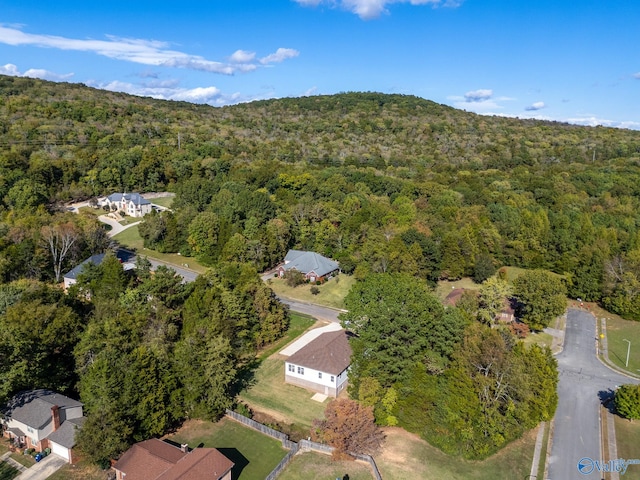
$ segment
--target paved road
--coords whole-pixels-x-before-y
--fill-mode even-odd
[[[184,279],[184,283],[189,283],[195,281],[199,274],[198,272],[184,268],[179,267],[172,264],[167,263],[148,257],[147,258],[153,267],[154,271],[158,266],[163,265],[168,267],[174,270],[179,275]],[[139,254],[144,255],[144,251]]]
[[[323,320],[333,322],[339,322],[338,316],[340,312],[339,310],[312,304],[307,304],[281,297],[277,297],[281,302],[289,306],[290,310],[315,317],[319,320]]]
[[[601,399],[609,397],[619,384],[636,382],[613,371],[601,363],[596,356],[596,321],[593,315],[584,311],[569,309],[567,319],[564,350],[557,356],[560,374],[558,387],[559,401],[554,423],[554,433],[548,473],[548,480],[596,479],[605,478],[596,469],[590,474],[583,474],[577,469],[578,462],[586,456],[594,460],[601,460],[603,456],[601,450],[600,411]]]

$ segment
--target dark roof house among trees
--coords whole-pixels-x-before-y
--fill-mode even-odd
[[[82,262],[64,275],[64,285],[65,289],[76,283],[78,276],[82,274],[86,266],[90,263],[96,266],[101,265],[104,260],[106,253],[93,255]],[[125,250],[119,249],[114,253],[116,257],[121,263],[125,264],[124,269],[127,270],[133,268],[133,264],[129,263],[134,259],[134,254]]]
[[[309,251],[289,250],[285,257],[283,264],[278,267],[278,275],[283,276],[286,271],[292,270],[296,270],[304,274],[307,279],[314,281],[324,278],[339,269],[339,264],[335,261],[325,257],[317,253]]]
[[[235,464],[215,448],[198,448],[190,451],[187,445],[178,447],[158,439],[151,439],[135,444],[120,457],[113,467],[116,473],[116,480],[231,480],[231,470]]]

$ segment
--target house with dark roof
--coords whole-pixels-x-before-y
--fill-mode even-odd
[[[294,250],[289,250],[284,260],[284,263],[277,267],[277,275],[280,277],[284,276],[285,272],[291,270],[296,270],[304,274],[307,279],[312,282],[324,279],[339,270],[339,264],[335,261],[314,252]]]
[[[130,449],[125,452],[113,466],[117,480],[231,480],[231,471],[234,464],[218,450],[214,448],[198,448],[191,451],[187,445],[176,446],[158,439],[150,439],[133,445]]]
[[[59,455],[71,463],[73,459],[72,450],[75,444],[75,434],[84,422],[82,403],[50,390],[41,389],[21,392],[14,396],[2,410],[3,436],[10,439],[17,447],[32,448],[39,452],[49,447],[52,453]]]
[[[152,211],[152,206],[150,201],[144,198],[138,193],[113,193],[104,199],[102,205],[108,206],[110,210],[115,210],[123,212],[127,215],[134,217],[142,217]]]
[[[106,253],[94,255],[88,258],[68,272],[63,276],[65,290],[77,282],[78,276],[81,275],[88,264],[92,264],[99,267],[104,260]],[[125,251],[127,250],[118,249],[115,253],[116,258],[123,264],[123,269],[126,271],[135,268],[135,264],[133,262],[135,255],[131,252]]]
[[[347,375],[352,352],[348,339],[348,334],[345,330],[325,332],[313,340],[285,360],[285,382],[303,387],[336,398],[347,385]]]

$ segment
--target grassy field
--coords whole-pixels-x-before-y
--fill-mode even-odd
[[[0,480],[11,480],[17,477],[21,473],[16,469],[10,465],[4,462],[0,462]]]
[[[232,473],[233,480],[263,480],[275,467],[288,452],[282,447],[280,442],[227,418],[223,418],[216,423],[192,420],[185,423],[176,434],[167,438],[172,441],[179,443],[187,443],[193,448],[199,446],[217,448],[226,456],[235,463]]]
[[[398,428],[385,429],[387,436],[382,453],[374,457],[382,476],[386,480],[435,480],[439,479],[460,480],[525,479],[530,472],[535,443],[536,430],[526,433],[523,438],[512,443],[498,453],[483,461],[468,461],[448,456],[416,436]]]
[[[77,463],[72,465],[68,464],[65,465],[55,473],[48,478],[48,480],[107,480],[108,470],[102,470],[94,464],[84,459],[80,458]]]
[[[78,210],[80,214],[95,216],[97,217],[106,213],[102,208],[94,208],[87,206],[83,207],[80,207]]]
[[[168,196],[166,197],[161,197],[149,199],[149,201],[153,204],[169,208],[171,207],[175,198],[175,196]]]
[[[36,463],[34,458],[30,455],[25,455],[21,453],[12,453],[11,458],[20,464],[26,467],[26,468],[30,468],[32,466]]]
[[[303,315],[295,313],[290,313],[290,325],[284,337],[269,346],[258,353],[258,359],[261,361],[281,350],[289,343],[298,338],[301,334],[314,325],[315,321],[313,318]]]
[[[313,452],[309,452],[302,454],[296,455],[284,471],[278,478],[278,480],[321,480],[338,478],[342,479],[346,473],[349,475],[349,480],[371,480],[373,475],[368,465],[360,462],[350,461],[332,461],[331,456]]]
[[[617,444],[617,450],[618,458],[629,459],[640,459],[640,453],[639,449],[640,443],[640,421],[636,420],[632,421],[626,420],[615,414],[615,425]],[[626,480],[640,480],[640,465],[630,465],[624,476],[620,476]]]
[[[138,231],[138,226],[132,226],[112,238],[117,241],[122,245],[131,249],[135,249],[138,254],[147,256],[150,258],[158,260],[181,267],[184,263],[188,264],[188,268],[197,272],[202,273],[206,272],[207,268],[198,263],[195,258],[182,256],[177,254],[166,253],[162,253],[152,250],[144,248],[143,240]]]
[[[305,389],[284,383],[284,361],[276,355],[265,359],[254,372],[252,384],[239,394],[239,399],[246,403],[254,410],[263,412],[282,424],[291,426],[291,430],[300,432],[301,436],[307,436],[313,420],[317,418],[323,418],[327,401],[320,403],[311,399],[313,393]]]
[[[124,216],[122,220],[118,222],[119,224],[124,226],[132,224],[141,221],[141,219],[137,217],[125,216]]]
[[[276,277],[268,280],[267,282],[277,295],[301,301],[340,309],[344,308],[344,298],[347,294],[355,282],[355,280],[352,276],[341,274],[321,285],[317,286],[321,293],[316,295],[310,294],[311,285],[305,284],[294,288],[287,286],[284,280]]]
[[[631,373],[636,375],[640,374],[640,323],[638,322],[624,320],[607,312],[603,317],[606,318],[607,332],[608,355],[610,360],[621,369],[625,369]],[[629,344],[624,340],[627,339],[632,343],[629,352],[629,363],[627,368],[625,366]],[[597,318],[603,318],[600,314]]]
[[[435,291],[436,295],[439,299],[443,301],[451,291],[455,289],[476,290],[480,289],[480,284],[475,283],[471,278],[466,278],[466,277],[459,280],[453,281],[444,280],[439,282],[437,286]]]

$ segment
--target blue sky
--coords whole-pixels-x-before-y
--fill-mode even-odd
[[[636,0],[319,0],[186,0],[169,2],[142,0],[82,1],[0,0],[0,73],[82,83],[99,88],[159,98],[192,101],[217,106],[259,99],[356,91],[411,94],[477,113],[558,120],[588,125],[603,125],[640,129],[640,2]]]

